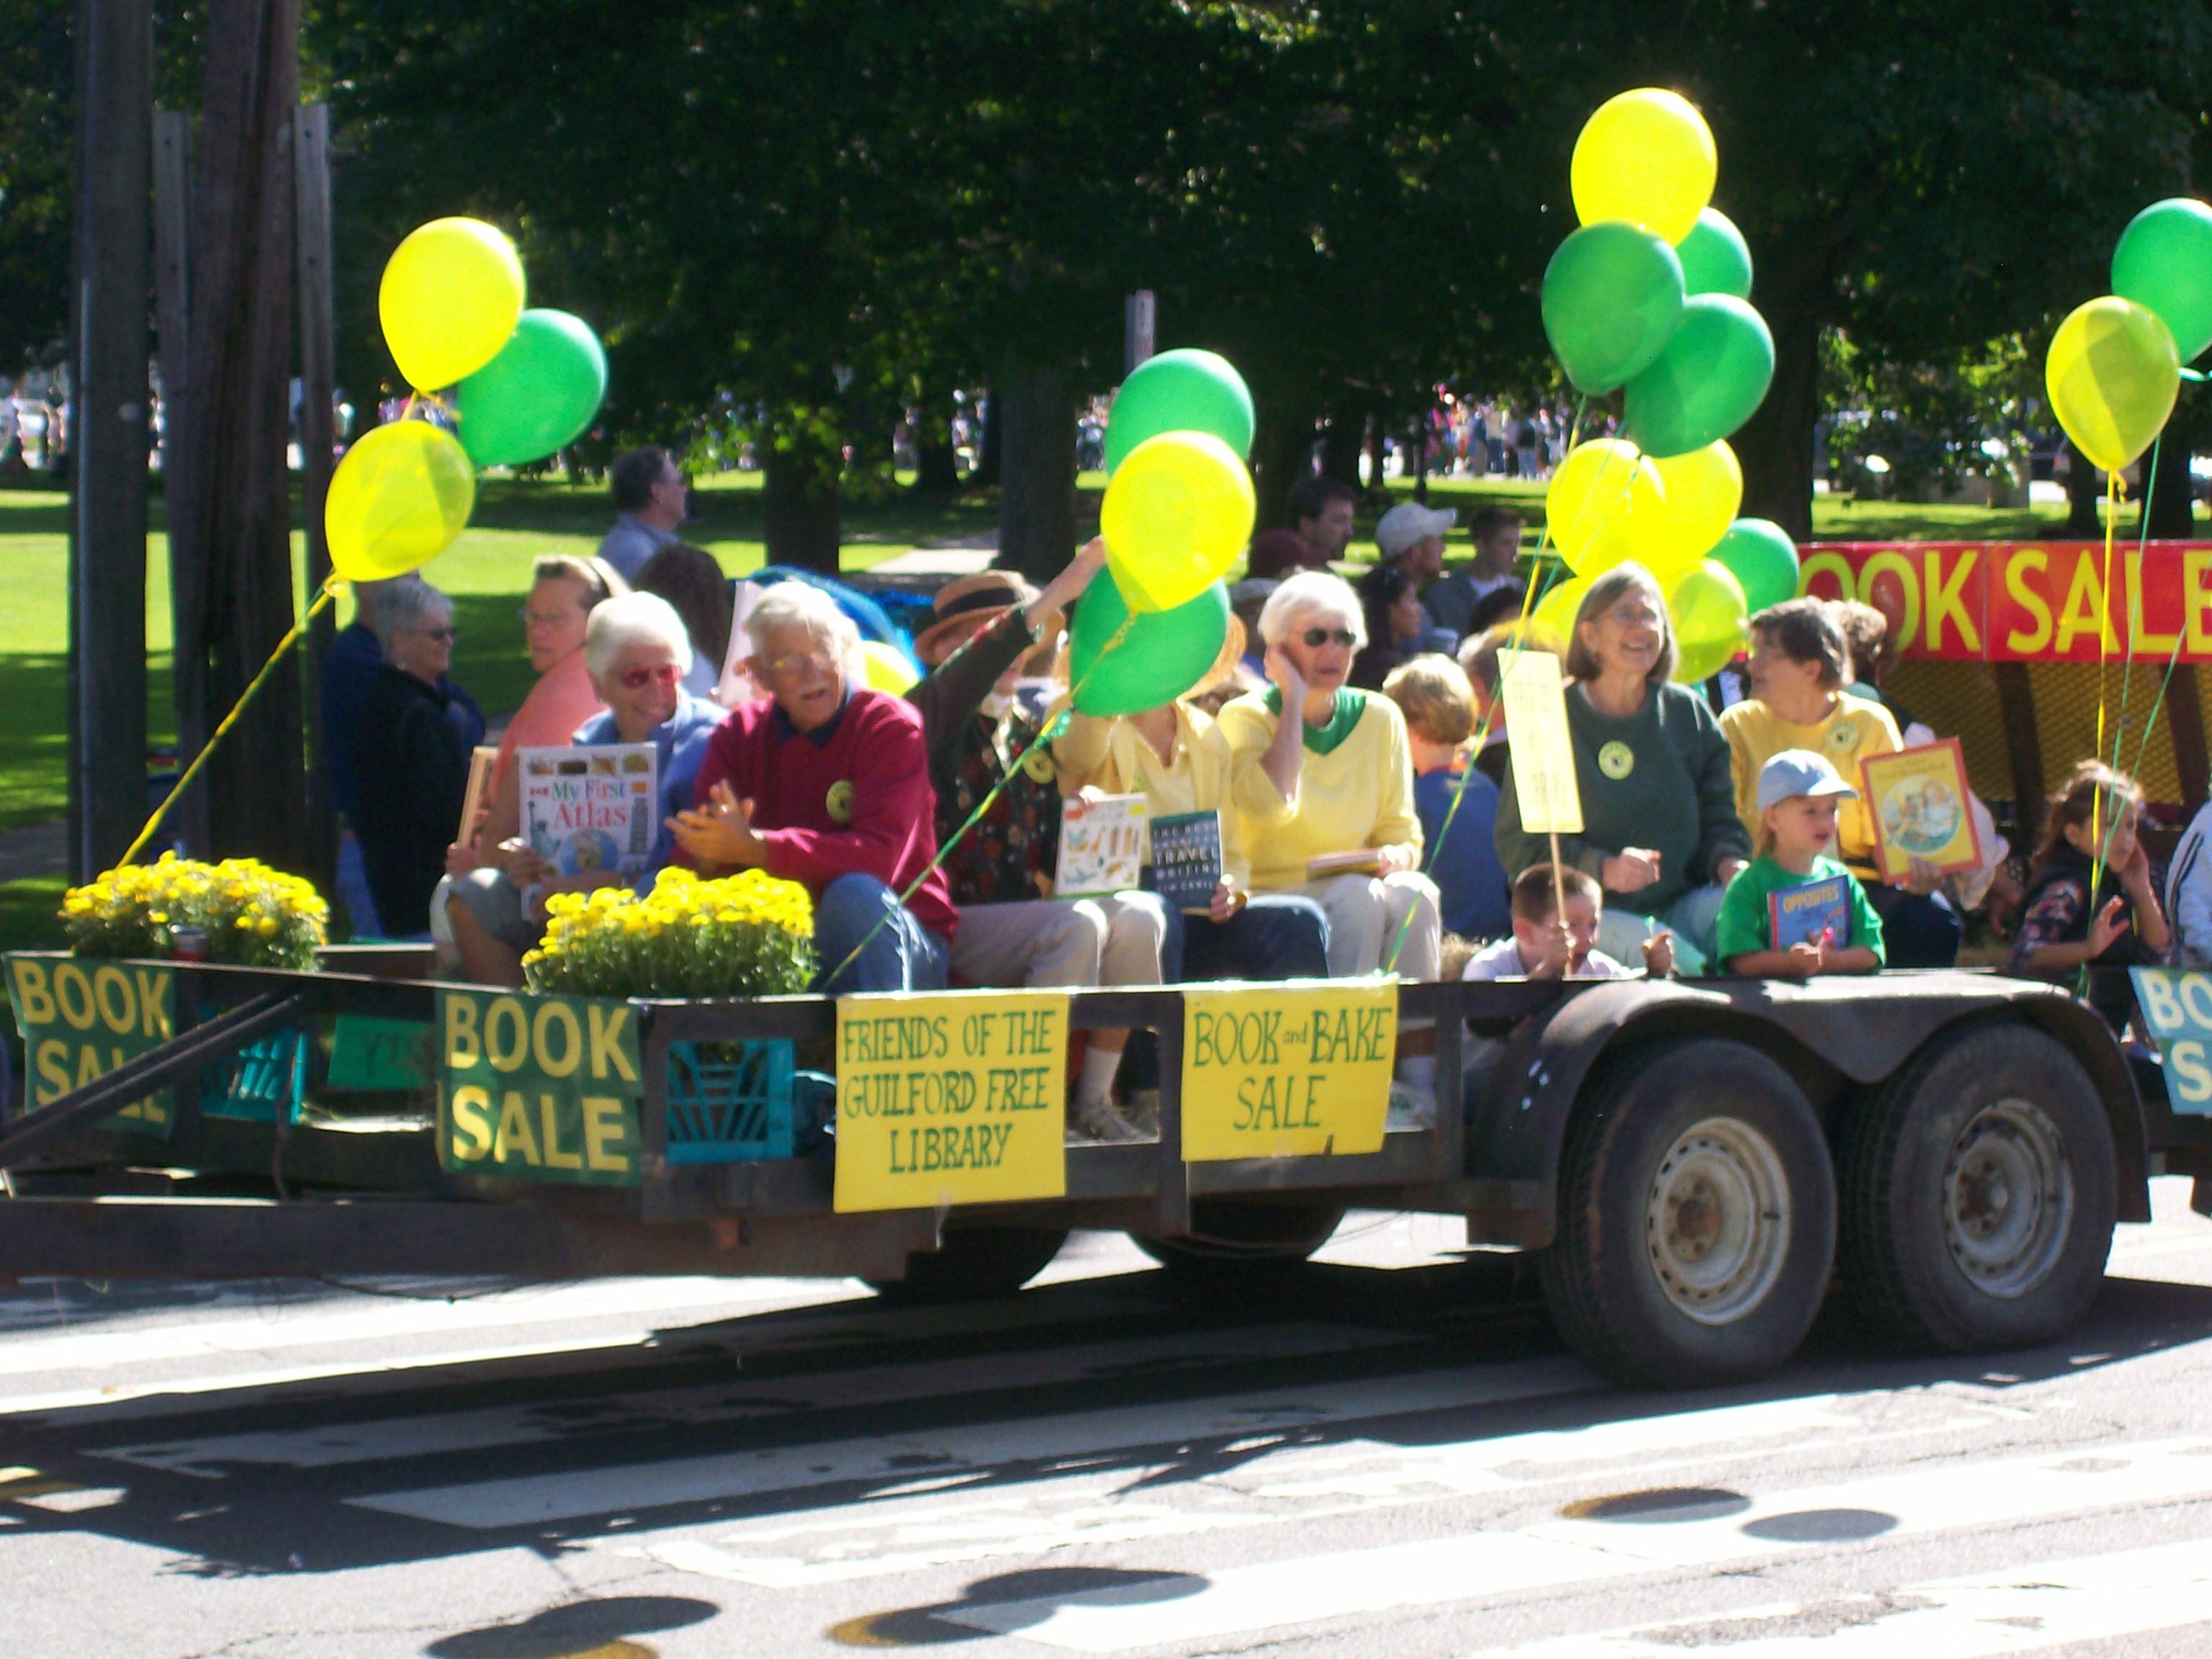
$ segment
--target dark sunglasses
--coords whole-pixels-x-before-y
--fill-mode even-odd
[[[1344,648],[1353,648],[1357,642],[1357,635],[1349,629],[1340,629],[1333,630],[1321,628],[1314,628],[1304,630],[1302,636],[1304,642],[1309,648],[1317,648],[1332,642]]]
[[[623,670],[618,677],[619,682],[623,688],[634,690],[644,688],[648,683],[656,681],[665,686],[674,686],[681,677],[674,664],[665,664],[653,668],[639,667]]]

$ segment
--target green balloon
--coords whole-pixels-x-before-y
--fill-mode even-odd
[[[1799,585],[1799,556],[1795,542],[1781,526],[1764,519],[1744,518],[1736,520],[1707,557],[1730,572],[1741,586],[1751,614],[1796,597]]]
[[[594,332],[581,319],[560,310],[524,310],[513,335],[491,362],[460,383],[456,396],[459,439],[477,467],[519,464],[548,457],[587,429],[606,394],[607,372],[605,353]]]
[[[2152,204],[2132,219],[2119,240],[2112,261],[2112,292],[2148,309],[2162,320],[2172,334],[2181,362],[2188,363],[2212,343],[2212,208],[2193,198],[2175,198]]]
[[[1748,301],[1753,285],[1753,267],[1749,249],[1740,231],[1726,216],[1710,206],[1701,211],[1697,223],[1677,247],[1688,295],[1717,292]]]
[[[1076,606],[1071,630],[1070,672],[1074,707],[1080,712],[1102,718],[1135,714],[1169,703],[1197,684],[1218,658],[1227,635],[1231,607],[1226,587],[1218,581],[1194,599],[1170,610],[1132,613],[1109,572],[1102,570],[1091,581]]]
[[[1172,431],[1200,431],[1221,440],[1241,458],[1249,455],[1254,434],[1255,413],[1251,393],[1236,368],[1221,356],[1209,350],[1185,348],[1161,352],[1138,367],[1123,382],[1112,404],[1104,445],[1104,465],[1109,475],[1132,450],[1149,438]]]
[[[1626,222],[1607,221],[1577,229],[1556,250],[1542,279],[1540,302],[1546,334],[1573,386],[1588,395],[1603,395],[1632,379],[1657,359],[1677,325],[1684,303],[1684,270],[1674,249],[1658,237]]]
[[[1688,299],[1680,325],[1656,361],[1627,385],[1625,401],[1625,434],[1655,459],[1687,453],[1729,436],[1758,409],[1773,377],[1774,352],[1771,337],[1759,313],[1746,301],[1729,295],[1708,294]]]

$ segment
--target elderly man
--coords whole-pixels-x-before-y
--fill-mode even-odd
[[[610,598],[591,610],[580,652],[596,695],[606,706],[576,729],[571,740],[577,747],[650,743],[655,747],[656,811],[664,819],[690,805],[710,738],[725,714],[719,706],[690,695],[682,684],[691,657],[685,625],[672,607],[657,595],[629,593]],[[448,878],[437,902],[464,975],[473,982],[520,986],[523,981],[521,957],[542,936],[544,919],[540,907],[525,904],[525,890],[584,890],[620,881],[617,872],[603,870],[565,877],[520,836],[497,843],[477,867]],[[673,832],[663,824],[635,884],[642,891],[673,855]]]
[[[938,848],[921,714],[905,702],[856,683],[851,669],[860,646],[856,628],[825,592],[796,580],[772,586],[745,618],[753,679],[769,696],[736,708],[709,744],[693,808],[676,814],[672,825],[684,859],[710,877],[750,866],[807,886],[816,904],[817,989],[829,994],[943,988],[957,919],[943,872],[931,868]]]
[[[1011,694],[1021,660],[1057,631],[1057,613],[1080,594],[1104,563],[1103,543],[1094,539],[1040,594],[1006,572],[988,571],[945,585],[936,598],[937,621],[916,636],[916,651],[931,672],[908,695],[922,713],[945,866],[962,922],[951,951],[954,975],[970,984],[1036,986],[1158,985],[1169,923],[1157,896],[1136,891],[1074,901],[1054,898],[1062,796],[1049,748],[1038,742],[1038,727],[1015,706]],[[1095,1139],[1128,1139],[1140,1133],[1115,1108],[1111,1094],[1127,1033],[1092,1031],[1070,1112],[1071,1129]]]

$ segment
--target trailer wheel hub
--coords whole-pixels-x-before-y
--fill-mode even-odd
[[[2030,1292],[2051,1273],[2063,1251],[2073,1222],[2073,1186],[2063,1136],[2047,1115],[2030,1102],[2013,1097],[1987,1105],[1969,1120],[1954,1143],[1945,1172],[1942,1193],[1944,1237],[1954,1264],[1978,1290],[2008,1300]]]
[[[1790,1228],[1789,1191],[1780,1158],[1767,1138],[1740,1120],[1713,1117],[1686,1130],[1659,1164],[1650,1185],[1646,1221],[1647,1249],[1660,1288],[1676,1310],[1703,1324],[1731,1323],[1759,1305],[1772,1287],[1786,1257]]]

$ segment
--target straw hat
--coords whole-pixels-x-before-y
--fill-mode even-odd
[[[1036,589],[1016,573],[987,570],[955,579],[939,590],[933,601],[936,620],[915,636],[915,653],[927,665],[933,666],[966,638],[1008,611],[1029,606],[1040,596]]]

